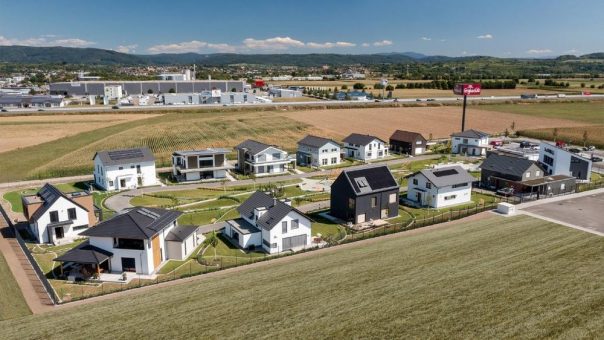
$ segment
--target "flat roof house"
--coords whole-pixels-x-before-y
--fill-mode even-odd
[[[172,155],[172,172],[173,176],[178,182],[189,181],[195,181],[213,179],[223,179],[227,177],[227,170],[234,168],[227,161],[227,156],[231,151],[230,149],[220,148],[210,148],[201,150],[175,151]]]
[[[415,203],[420,206],[428,206],[434,208],[441,208],[471,202],[471,197],[472,183],[477,180],[462,167],[458,165],[454,166],[446,167],[435,169],[427,169],[421,170],[409,176],[407,198],[407,200]]]
[[[287,172],[288,167],[290,163],[295,162],[295,159],[290,158],[287,152],[275,146],[252,140],[247,140],[236,146],[236,148],[238,157],[237,168],[241,173],[246,174],[264,175],[275,174],[279,174]]]
[[[128,211],[115,216],[85,231],[81,235],[89,237],[87,241],[54,260],[64,264],[70,262],[77,264],[89,274],[107,272],[115,273],[130,272],[146,275],[155,274],[168,259],[175,259],[180,260],[186,258],[201,242],[197,235],[197,228],[192,226],[179,226],[177,220],[182,213],[178,211],[153,208],[136,207]]]
[[[401,130],[397,130],[390,136],[389,142],[390,150],[399,154],[418,155],[422,154],[426,151],[427,141],[420,133],[409,131]]]
[[[576,154],[547,142],[543,142],[540,144],[539,157],[539,161],[549,175],[562,175],[571,176],[582,182],[589,182],[591,177],[592,161],[589,159]]]
[[[47,243],[56,244],[72,242],[82,232],[95,224],[102,218],[100,209],[94,206],[92,195],[87,191],[64,193],[51,184],[46,184],[34,195],[30,195],[22,196],[22,203],[24,215],[28,222],[30,232],[39,243]]]
[[[575,180],[572,176],[560,175],[548,175],[538,162],[522,158],[494,153],[490,153],[483,163],[480,165],[481,171],[481,177],[480,182],[482,187],[498,190],[506,188],[511,188],[513,194],[519,196],[535,196],[539,198],[544,195],[547,196],[573,192],[576,186]]]
[[[297,159],[297,163],[300,165],[317,167],[340,164],[340,145],[336,141],[326,138],[311,135],[307,135],[298,142]]]
[[[363,223],[372,220],[392,218],[398,216],[399,186],[387,166],[371,166],[362,169],[342,171],[332,185],[330,197],[331,206],[330,214],[343,220],[352,222],[355,224]]]
[[[225,222],[224,234],[240,247],[246,249],[252,248],[256,249],[260,248],[266,252],[272,254],[287,251],[294,251],[303,249],[311,244],[311,222],[306,215],[290,205],[292,201],[285,201],[279,200],[263,192],[257,191],[237,208],[241,218]]]
[[[146,147],[119,150],[101,151],[97,152],[93,157],[94,165],[94,181],[96,186],[107,191],[131,189],[147,186],[158,185],[159,183],[156,176],[155,162],[155,158],[150,150]]]
[[[456,154],[461,154],[471,156],[485,156],[486,152],[489,147],[489,134],[484,132],[472,129],[461,132],[455,133],[451,135],[452,140],[451,143],[451,153]]]
[[[388,154],[388,149],[385,141],[375,136],[355,133],[352,133],[343,140],[344,144],[343,148],[345,156],[346,157],[352,158],[364,161],[379,159],[385,158]]]

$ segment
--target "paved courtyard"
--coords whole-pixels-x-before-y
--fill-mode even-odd
[[[594,231],[604,236],[604,193],[599,193],[549,203],[528,207],[523,210],[536,215],[563,222],[567,224],[573,225]]]

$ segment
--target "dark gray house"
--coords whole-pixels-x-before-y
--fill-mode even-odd
[[[331,187],[331,215],[346,221],[350,221],[356,224],[365,222],[371,220],[391,218],[398,216],[399,186],[387,166],[372,166],[356,170],[344,170],[333,183]]]
[[[571,192],[575,191],[575,180],[572,176],[560,175],[548,175],[538,162],[523,158],[495,153],[490,153],[486,159],[481,165],[481,178],[480,183],[482,187],[497,190],[505,188],[511,188],[513,194],[521,196],[535,196],[538,198],[542,195],[554,195]]]
[[[426,150],[427,141],[420,133],[409,131],[401,130],[397,130],[390,136],[389,142],[390,150],[394,152],[402,154],[417,155],[424,153]]]

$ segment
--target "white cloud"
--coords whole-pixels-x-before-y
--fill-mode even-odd
[[[390,40],[383,40],[381,41],[377,41],[373,43],[374,46],[378,46],[379,47],[384,46],[388,46],[393,45],[393,42]]]
[[[203,48],[207,47],[208,43],[206,42],[196,40],[192,40],[192,41],[176,43],[168,44],[161,44],[152,46],[147,50],[152,53],[174,53],[197,52]]]
[[[550,49],[531,49],[525,52],[528,54],[540,54],[550,53],[554,52]]]
[[[317,43],[313,42],[309,42],[305,45],[310,48],[325,49],[327,49],[337,47],[355,47],[356,45],[355,43],[347,42],[338,42],[332,43],[334,42]]]
[[[445,42],[448,40],[444,39],[440,39],[440,42]]]
[[[43,36],[24,39],[8,38],[0,35],[0,45],[5,46],[11,45],[32,46],[40,47],[43,46],[53,46],[76,47],[85,47],[90,46],[96,44],[95,42],[89,41],[83,39],[75,38],[49,39],[50,38],[56,38],[56,35],[43,35]]]
[[[424,37],[426,36],[419,38],[424,41],[431,41],[432,39],[428,37]]]
[[[235,52],[237,49],[237,47],[224,43],[220,43],[216,44],[212,43],[208,43],[207,46],[210,49],[217,50],[215,51],[222,52]]]
[[[117,46],[114,50],[118,52],[125,53],[135,53],[138,46],[137,44],[132,44],[130,45],[121,45]]]
[[[371,45],[368,43],[362,43],[362,45],[360,46],[364,47],[368,47]]]
[[[295,47],[299,48],[305,46],[304,42],[294,39],[290,37],[273,37],[275,38],[261,39],[248,38],[243,41],[243,45],[247,48],[251,49],[272,50],[282,50],[287,49],[291,47]]]
[[[571,49],[566,51],[565,53],[570,54],[575,54],[581,52],[577,49],[573,48]]]
[[[477,39],[492,39],[495,37],[491,34],[483,34],[485,35],[481,35],[477,36]]]

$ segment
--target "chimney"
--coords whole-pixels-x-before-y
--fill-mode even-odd
[[[286,205],[290,206],[292,205],[292,201],[291,200],[286,198],[287,199],[283,199],[280,201],[286,204]]]
[[[273,206],[276,206],[277,202],[277,198],[274,197],[273,200]]]
[[[258,220],[265,212],[266,214],[266,208],[264,207],[258,207],[254,209],[254,216],[255,220]]]

